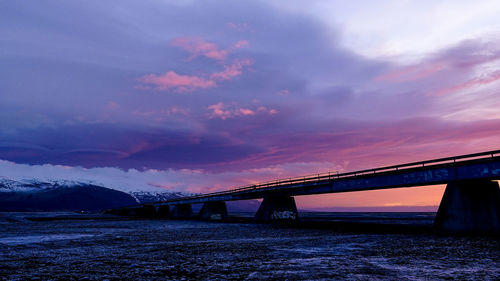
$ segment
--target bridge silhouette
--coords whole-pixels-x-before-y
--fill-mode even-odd
[[[292,178],[281,179],[254,184],[218,192],[183,197],[169,200],[121,208],[109,211],[111,213],[125,215],[152,216],[167,218],[184,219],[196,217],[201,219],[224,220],[228,215],[225,201],[257,199],[264,199],[255,215],[256,222],[267,222],[289,220],[296,220],[298,216],[294,196],[385,189],[443,184],[447,185],[433,225],[438,229],[450,232],[500,232],[500,190],[497,182],[500,178],[500,150],[483,152],[429,160],[343,173],[325,173]],[[197,217],[193,214],[191,204],[204,203]]]

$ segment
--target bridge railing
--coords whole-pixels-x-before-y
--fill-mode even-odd
[[[448,163],[452,165],[459,162],[476,159],[493,158],[495,155],[500,154],[500,150],[495,150],[478,153],[435,159],[381,167],[372,169],[368,169],[341,173],[333,172],[314,174],[298,177],[281,179],[246,185],[223,191],[215,192],[180,198],[164,201],[165,202],[172,202],[189,199],[193,199],[223,195],[252,190],[284,186],[291,186],[299,184],[314,183],[354,177],[385,172],[396,171],[429,166]]]

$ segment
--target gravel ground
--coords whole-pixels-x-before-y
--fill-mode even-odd
[[[36,222],[23,220],[16,221],[0,220],[0,280],[228,280],[330,280],[334,279],[365,280],[432,280],[439,279],[500,280],[500,240],[495,238],[446,237],[427,234],[363,234],[341,233],[325,229],[302,229],[253,224],[188,221],[143,220],[117,219],[113,220],[69,220]]]

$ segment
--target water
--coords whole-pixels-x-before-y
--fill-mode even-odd
[[[188,221],[116,219],[112,218],[87,216],[85,220],[30,221],[25,218],[36,214],[9,215],[11,219],[0,219],[0,280],[24,280],[29,279],[50,280],[78,280],[83,278],[89,280],[183,280],[211,280],[218,279],[255,280],[259,279],[284,280],[428,280],[443,279],[500,280],[500,239],[493,237],[458,237],[440,236],[428,231],[427,226],[432,223],[433,213],[308,213],[301,216],[305,223],[318,223],[315,228],[303,227],[290,227],[244,223],[221,223]],[[379,228],[394,227],[390,232],[370,231],[374,226]],[[395,231],[406,225],[413,226],[415,231]]]

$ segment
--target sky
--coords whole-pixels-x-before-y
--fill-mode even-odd
[[[500,142],[500,23],[500,3],[496,1],[345,1],[112,1],[34,1],[27,4],[11,0],[0,1],[0,176],[7,178],[35,177],[90,180],[123,189],[210,192],[265,180],[334,171],[339,172],[497,149]],[[300,207],[355,206],[438,205],[443,186],[297,198]]]

